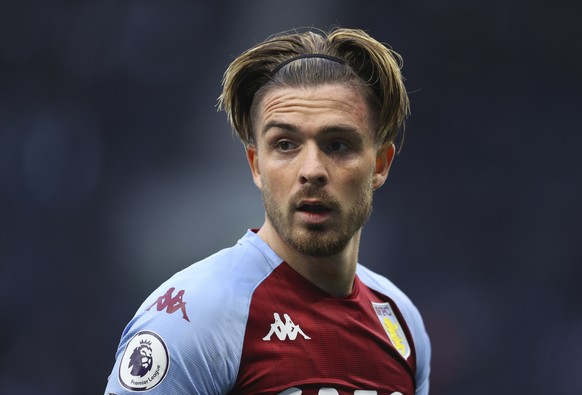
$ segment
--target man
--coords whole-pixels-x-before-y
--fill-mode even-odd
[[[259,230],[251,230],[235,245],[189,267],[173,276],[145,301],[123,333],[106,394],[128,394],[139,390],[153,394],[318,394],[401,395],[428,394],[430,345],[421,317],[411,301],[389,281],[357,263],[361,229],[371,213],[373,192],[384,184],[395,153],[394,141],[408,113],[408,101],[396,54],[360,30],[337,29],[327,33],[315,32],[293,33],[273,37],[240,55],[226,70],[220,104],[244,144],[252,176],[263,197],[267,219]]]

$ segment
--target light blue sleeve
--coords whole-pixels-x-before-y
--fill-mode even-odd
[[[261,254],[251,248],[238,245],[232,248],[224,250],[178,273],[161,286],[148,297],[124,331],[116,355],[116,360],[104,394],[118,395],[133,394],[137,391],[147,391],[148,395],[180,395],[193,394],[216,395],[228,393],[235,383],[237,378],[250,302],[254,289],[270,271],[270,265]]]
[[[416,386],[415,395],[428,395],[429,391],[430,362],[431,358],[431,344],[420,313],[412,302],[402,291],[386,278],[373,272],[361,265],[358,265],[357,274],[364,283],[371,288],[391,298],[398,306],[408,326],[414,341],[416,356]]]
[[[243,330],[239,329],[242,319],[228,314],[222,314],[219,309],[227,307],[234,298],[218,286],[211,287],[203,274],[188,285],[184,277],[179,275],[166,282],[147,299],[124,331],[116,355],[116,361],[105,392],[120,395],[147,390],[150,395],[197,394],[226,394],[236,379]],[[181,309],[177,300],[172,301],[180,291],[184,291],[182,301],[185,313]],[[140,351],[144,344],[151,349],[141,350],[141,356],[132,357],[136,349]],[[232,329],[225,333],[227,327]]]

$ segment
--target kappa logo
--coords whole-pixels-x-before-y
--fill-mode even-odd
[[[406,359],[410,356],[411,351],[410,346],[402,328],[399,323],[397,318],[393,311],[389,303],[376,303],[372,302],[373,307],[379,320],[383,327],[390,341],[396,350]]]
[[[275,322],[271,324],[270,332],[263,338],[263,341],[270,341],[273,334],[275,334],[280,341],[283,341],[288,338],[290,340],[295,340],[300,333],[306,340],[312,339],[304,333],[298,325],[293,322],[288,314],[284,314],[285,323],[283,323],[278,313],[274,313],[274,318]]]
[[[165,309],[168,314],[171,314],[175,312],[179,309],[182,311],[183,317],[186,321],[190,322],[190,321],[186,312],[186,303],[182,299],[185,292],[184,290],[180,290],[175,296],[171,296],[176,288],[171,286],[165,294],[161,296],[151,305],[145,311],[149,311],[155,304],[157,311],[161,311]]]

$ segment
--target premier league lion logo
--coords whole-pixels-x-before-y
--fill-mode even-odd
[[[163,381],[167,374],[170,362],[168,350],[161,336],[154,332],[146,330],[137,333],[130,339],[126,346],[119,365],[118,378],[121,385],[131,391],[147,391],[157,386]]]
[[[153,363],[151,342],[146,340],[140,342],[139,346],[134,349],[129,361],[128,368],[131,367],[131,371],[130,374],[134,376],[138,376],[142,377],[148,373],[152,368]]]

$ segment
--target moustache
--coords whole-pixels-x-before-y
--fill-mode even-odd
[[[313,186],[309,186],[300,190],[293,195],[290,200],[290,204],[292,208],[296,208],[300,205],[302,201],[307,200],[316,200],[324,206],[329,209],[334,210],[339,210],[340,206],[338,200],[329,195],[325,190]]]

